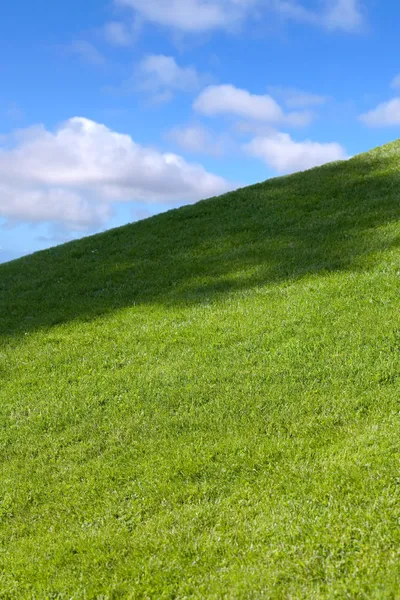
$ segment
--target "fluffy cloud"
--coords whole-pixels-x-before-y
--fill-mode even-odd
[[[400,97],[380,104],[374,109],[360,116],[360,120],[367,125],[372,127],[385,126],[400,125]]]
[[[167,138],[188,152],[207,154],[213,156],[221,156],[226,151],[228,144],[232,147],[232,140],[228,139],[228,136],[220,135],[215,135],[201,125],[188,125],[190,126],[175,127],[168,133]]]
[[[294,88],[279,86],[270,86],[269,89],[270,93],[282,99],[282,100],[289,109],[319,106],[326,103],[327,97],[308,92]]]
[[[218,29],[232,29],[236,28],[255,14],[258,18],[272,12],[278,13],[282,18],[319,26],[331,30],[339,29],[347,31],[358,30],[363,22],[359,0],[326,0],[323,8],[319,10],[313,10],[306,7],[304,2],[297,0],[114,0],[118,5],[128,7],[134,10],[136,15],[151,23],[169,27],[185,32],[196,33]]]
[[[104,26],[104,35],[107,41],[111,44],[117,46],[127,46],[131,45],[134,39],[134,29],[128,27],[125,23],[117,21],[111,21]]]
[[[75,40],[66,48],[67,52],[68,52],[77,56],[86,63],[97,66],[101,66],[105,64],[106,60],[104,56],[98,51],[94,45],[87,41],[83,40]]]
[[[391,83],[391,87],[396,89],[399,88],[400,88],[400,73],[393,78],[393,79]]]
[[[295,0],[277,0],[271,3],[274,8],[282,17],[295,22],[318,26],[331,31],[340,30],[347,32],[360,31],[364,21],[361,9],[360,0],[325,0],[325,2],[321,2],[322,8],[319,10],[314,10],[307,7],[304,2],[299,2]]]
[[[330,3],[328,5],[329,7],[327,11],[322,17],[322,21],[328,29],[335,30],[335,29],[347,31],[356,31],[360,29],[363,23],[363,17],[361,12],[359,0],[336,0],[336,2]]]
[[[130,7],[145,20],[152,23],[174,28],[186,32],[197,33],[215,29],[229,29],[242,21],[246,16],[248,10],[259,0],[142,0],[116,0],[117,4]]]
[[[266,137],[257,137],[243,147],[246,153],[261,159],[270,167],[281,174],[304,170],[330,162],[347,158],[344,148],[339,143],[320,143],[309,140],[297,142],[287,133],[276,132]]]
[[[281,121],[284,115],[282,109],[272,97],[268,95],[254,95],[245,90],[237,88],[232,85],[212,85],[203,90],[194,103],[193,107],[196,111],[205,115],[212,116],[222,114],[232,114],[236,116],[265,121],[276,122]]]
[[[159,152],[136,144],[130,136],[115,132],[105,126],[89,120],[77,117],[69,120],[52,133],[41,126],[16,132],[14,138],[0,149],[0,217],[10,220],[30,222],[50,222],[62,224],[77,230],[105,223],[110,216],[114,202],[165,202],[173,205],[182,202],[191,202],[225,192],[233,187],[225,180],[208,172],[199,165],[188,163],[178,155]]]
[[[257,121],[272,123],[284,123],[295,126],[303,126],[308,124],[312,118],[312,114],[308,112],[294,112],[286,115],[277,102],[269,95],[260,95],[252,94],[246,90],[240,89],[232,85],[211,85],[204,89],[195,101],[193,105],[194,110],[202,114],[209,116],[214,116],[223,114],[227,114],[242,118],[251,119]]]
[[[99,225],[110,216],[110,206],[101,201],[97,203],[86,199],[75,193],[62,188],[55,187],[48,189],[43,187],[30,189],[26,186],[12,182],[0,183],[0,216],[14,221],[35,222],[45,222],[49,221],[66,224],[77,230]]]
[[[305,127],[310,124],[311,124],[315,116],[313,112],[308,110],[303,110],[301,111],[296,111],[288,113],[285,117],[282,122],[288,126],[297,127]]]
[[[186,92],[194,90],[200,87],[201,83],[201,78],[194,67],[190,66],[184,67],[179,66],[173,57],[162,55],[147,55],[139,64],[136,71],[139,89],[143,91],[153,92],[157,98],[166,100],[170,99],[174,91]]]

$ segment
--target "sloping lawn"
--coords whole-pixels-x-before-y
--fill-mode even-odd
[[[0,598],[8,599],[227,599],[400,598],[400,143],[394,143],[353,159],[266,182],[0,266]]]

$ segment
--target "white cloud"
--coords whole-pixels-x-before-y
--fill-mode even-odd
[[[223,114],[232,115],[238,117],[262,122],[275,123],[285,123],[292,126],[303,126],[309,124],[312,119],[312,114],[309,112],[297,112],[285,114],[279,104],[269,95],[260,95],[252,94],[246,90],[240,89],[232,85],[211,85],[204,89],[195,101],[193,105],[194,110],[202,114],[209,116],[214,116]]]
[[[364,114],[359,117],[362,122],[371,127],[386,126],[400,125],[400,97],[399,97],[380,104],[374,109]]]
[[[324,105],[328,100],[326,96],[319,95],[294,88],[281,86],[270,86],[269,89],[270,93],[282,99],[286,106],[291,109]]]
[[[116,0],[117,4],[132,8],[146,21],[191,33],[197,33],[217,29],[229,29],[242,21],[246,16],[249,9],[259,1],[257,0]]]
[[[297,142],[287,133],[276,132],[266,137],[256,137],[249,143],[244,145],[245,152],[261,159],[270,167],[281,174],[304,170],[330,162],[347,158],[344,148],[339,143],[320,143],[309,140]]]
[[[101,201],[95,202],[84,198],[79,193],[75,193],[62,188],[53,187],[47,190],[45,186],[29,188],[16,182],[1,182],[0,187],[0,216],[10,220],[36,223],[50,221],[64,224],[78,230],[99,225],[111,216],[111,206]]]
[[[328,29],[335,30],[342,30],[350,32],[359,30],[362,26],[363,22],[363,18],[360,6],[360,0],[337,0],[333,4],[328,1],[326,6],[329,6],[323,19],[323,21]]]
[[[115,132],[105,126],[89,120],[77,117],[69,120],[53,132],[39,126],[16,132],[10,147],[10,142],[0,150],[0,217],[15,221],[60,223],[77,230],[106,223],[115,202],[162,202],[173,205],[183,202],[191,202],[225,192],[233,187],[226,180],[208,172],[200,165],[188,163],[179,155],[164,153],[136,144],[130,136]]]
[[[227,149],[228,145],[232,146],[232,140],[228,140],[228,136],[214,134],[204,127],[200,125],[188,125],[190,126],[175,127],[168,133],[167,138],[174,142],[183,149],[189,152],[207,154],[213,156],[220,156],[224,154]]]
[[[98,51],[94,45],[87,41],[83,40],[74,40],[66,49],[69,53],[77,55],[81,59],[89,64],[100,66],[104,65],[106,61],[105,57]]]
[[[399,74],[395,76],[391,83],[391,87],[394,88],[400,88],[400,74]]]
[[[178,65],[173,57],[162,55],[148,55],[141,61],[137,67],[136,74],[139,90],[151,92],[155,95],[155,99],[159,101],[166,101],[171,99],[175,91],[188,92],[199,88],[201,84],[201,78],[194,67],[190,66],[182,67]]]
[[[264,121],[277,122],[282,120],[284,115],[282,109],[272,97],[268,95],[257,95],[249,93],[247,90],[239,89],[232,85],[212,85],[203,90],[194,103],[193,107],[196,111],[205,115],[212,116],[222,114],[227,114]]]
[[[188,33],[196,33],[218,29],[230,30],[235,29],[246,21],[254,16],[258,19],[271,13],[277,13],[284,19],[318,26],[331,30],[353,31],[359,29],[363,21],[359,0],[326,0],[323,9],[313,10],[306,7],[303,2],[296,0],[114,0],[118,5],[128,7],[134,10],[136,15],[151,23],[168,27]]]
[[[318,10],[314,10],[295,0],[276,0],[272,3],[275,9],[282,17],[292,21],[313,25],[324,28],[331,31],[338,30],[349,32],[357,31],[361,29],[364,21],[359,0],[325,0],[325,6]]]
[[[314,119],[315,115],[312,111],[305,110],[303,111],[297,111],[288,113],[285,117],[283,121],[287,126],[298,127],[305,127],[312,123]]]
[[[124,23],[117,21],[112,21],[107,23],[104,27],[104,34],[107,41],[111,44],[117,46],[129,46],[133,43],[135,35],[134,34],[135,32]]]

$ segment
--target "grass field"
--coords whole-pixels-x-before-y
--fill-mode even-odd
[[[303,599],[396,599],[400,597],[400,150],[399,141],[344,162],[269,181],[0,266],[0,599],[6,599]]]

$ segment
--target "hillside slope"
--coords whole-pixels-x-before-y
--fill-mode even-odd
[[[0,598],[156,598],[395,598],[400,596],[400,246],[400,145],[399,141],[353,159],[266,182],[0,266]]]

